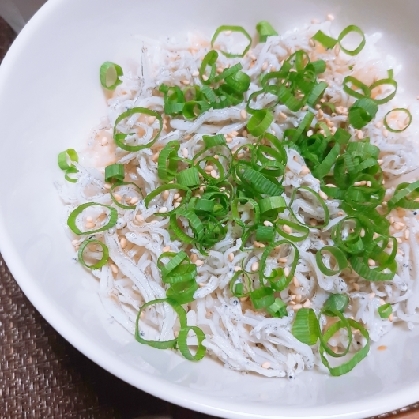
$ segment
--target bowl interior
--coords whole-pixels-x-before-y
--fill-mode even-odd
[[[124,64],[136,58],[139,48],[138,36],[160,37],[195,30],[209,34],[220,24],[240,24],[251,30],[259,20],[269,20],[281,31],[309,23],[312,18],[323,19],[328,12],[336,15],[336,29],[353,22],[368,32],[381,31],[384,35],[380,45],[384,52],[393,54],[404,66],[402,82],[408,92],[419,92],[415,65],[419,59],[419,27],[416,20],[419,10],[419,3],[414,0],[391,2],[353,0],[349,2],[297,0],[290,2],[279,0],[203,1],[171,0],[50,0],[23,30],[0,68],[0,197],[0,244],[2,253],[23,290],[46,319],[75,346],[106,369],[135,386],[160,397],[193,409],[228,418],[344,417],[353,418],[377,414],[418,400],[419,388],[419,361],[415,349],[419,344],[419,333],[397,330],[382,340],[389,350],[380,353],[374,347],[369,357],[350,374],[337,379],[318,373],[306,373],[293,380],[264,378],[230,372],[211,359],[197,364],[185,361],[173,352],[155,350],[139,344],[106,314],[96,293],[97,284],[73,259],[73,250],[63,229],[64,212],[53,183],[62,177],[56,165],[57,152],[70,147],[82,147],[90,131],[105,113],[104,97],[98,81],[98,70],[101,63],[108,60]]]

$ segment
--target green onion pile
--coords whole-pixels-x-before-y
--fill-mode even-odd
[[[296,51],[285,60],[277,71],[260,73],[258,90],[249,95],[251,80],[239,62],[217,72],[220,54],[232,59],[247,56],[253,41],[248,32],[240,26],[223,25],[217,29],[211,41],[211,48],[202,60],[198,85],[182,86],[161,84],[158,89],[164,101],[163,113],[143,107],[129,108],[115,120],[112,139],[119,148],[128,152],[139,152],[152,147],[160,137],[167,117],[194,120],[207,111],[232,107],[246,102],[248,143],[232,151],[224,135],[202,135],[202,149],[193,156],[183,157],[180,152],[181,141],[169,141],[160,152],[156,163],[160,186],[145,197],[136,183],[126,181],[124,164],[112,164],[105,168],[104,180],[110,184],[111,205],[88,202],[75,208],[67,220],[68,227],[76,236],[85,237],[78,250],[78,260],[86,269],[100,269],[109,263],[109,251],[99,234],[114,228],[120,211],[134,211],[139,201],[149,208],[156,206],[155,216],[168,218],[171,237],[183,243],[186,250],[178,253],[162,252],[157,262],[167,298],[145,302],[138,313],[135,336],[138,341],[160,349],[177,348],[185,358],[196,361],[205,356],[204,333],[199,327],[187,325],[186,304],[193,302],[197,287],[198,267],[190,261],[189,250],[195,249],[205,256],[213,246],[226,238],[229,223],[233,223],[242,240],[241,250],[248,253],[259,252],[260,258],[257,267],[247,272],[245,261],[232,275],[229,287],[232,296],[251,302],[253,309],[274,318],[288,317],[287,304],[279,295],[290,286],[299,262],[299,251],[296,244],[308,238],[311,233],[326,228],[331,220],[326,199],[338,200],[345,216],[330,230],[334,245],[326,245],[314,255],[323,276],[330,277],[351,270],[367,281],[391,281],[397,271],[397,240],[390,235],[389,213],[396,208],[419,209],[419,182],[399,184],[392,197],[386,198],[383,173],[379,161],[380,150],[366,138],[354,142],[348,127],[360,130],[375,119],[380,106],[394,98],[398,89],[391,70],[387,77],[367,86],[351,75],[345,78],[342,89],[356,100],[348,110],[348,121],[333,129],[322,122],[314,123],[316,108],[332,115],[336,109],[335,104],[328,102],[325,92],[329,85],[320,78],[326,70],[326,61],[311,61],[306,51]],[[304,344],[318,347],[322,363],[336,377],[349,372],[368,354],[371,338],[363,325],[344,314],[350,302],[346,294],[331,294],[319,313],[306,306],[297,311],[292,327],[293,336]],[[144,339],[139,322],[145,309],[167,304],[176,312],[180,326],[178,337],[165,341]],[[283,181],[287,168],[289,148],[296,150],[319,183],[321,192],[304,185],[294,189],[290,200],[285,199]],[[366,45],[365,35],[359,27],[350,25],[335,39],[319,30],[311,40],[327,49],[338,47],[346,54],[356,56]],[[129,135],[120,131],[117,125],[134,116],[155,118],[158,126],[148,144],[134,145],[125,141]],[[306,112],[299,125],[285,131],[283,138],[276,137],[270,129],[275,117],[274,109],[280,103],[293,112]],[[310,197],[322,210],[324,218],[315,225],[303,222],[292,210],[292,203],[301,196]],[[395,108],[385,116],[383,123],[391,133],[404,132],[412,122],[412,114],[406,108]],[[100,82],[104,89],[113,90],[122,83],[123,71],[119,65],[107,61],[100,69]],[[216,49],[218,37],[226,32],[242,34],[248,42],[240,54]],[[77,182],[78,158],[75,150],[69,149],[58,155],[58,163],[68,182]],[[100,226],[82,230],[77,220],[83,212],[94,207],[102,209],[105,218]],[[172,210],[158,211],[155,202],[165,191],[175,191],[181,198]],[[262,43],[278,32],[266,21],[257,24],[258,41]],[[348,336],[346,348],[340,351],[331,348],[329,341],[340,330]],[[362,37],[359,45],[349,51],[341,42],[352,32]],[[365,345],[355,353],[351,353],[353,333],[357,330],[365,339]],[[270,271],[266,262],[274,252],[283,255],[286,261]],[[407,121],[402,128],[391,126],[391,113],[404,113]],[[392,305],[384,304],[378,310],[379,317],[387,320],[392,313]],[[394,88],[385,98],[377,98],[372,92],[382,86]],[[264,108],[254,107],[258,98],[268,95],[274,99]],[[186,341],[191,332],[197,337],[196,354],[192,353]],[[101,256],[95,260],[86,260],[85,253],[93,245]],[[118,192],[122,187],[134,194],[136,200],[122,199]],[[243,222],[241,214],[251,208],[252,220]],[[331,365],[330,358],[344,358],[339,366]],[[331,319],[331,326],[323,327],[322,319]]]

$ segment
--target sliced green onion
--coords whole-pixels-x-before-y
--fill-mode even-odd
[[[78,180],[72,176],[79,172],[78,170],[72,162],[78,163],[78,156],[77,152],[73,149],[68,149],[58,154],[58,164],[59,168],[65,172],[65,179],[70,182],[74,183]]]
[[[264,109],[262,110],[257,110],[253,112],[252,116],[249,120],[247,124],[247,129],[249,133],[256,137],[263,135],[267,130],[270,126],[274,119],[273,114],[271,111]]]
[[[393,280],[395,274],[397,269],[397,263],[390,268],[385,268],[389,272],[383,272],[380,267],[371,267],[369,266],[367,258],[363,257],[352,257],[350,260],[353,269],[358,275],[366,280],[374,282],[379,281],[389,281]]]
[[[233,58],[242,57],[249,51],[252,42],[252,38],[249,34],[244,28],[240,26],[230,25],[222,25],[216,30],[211,41],[211,48],[214,48],[214,45],[219,35],[223,32],[232,32],[241,33],[245,36],[248,41],[248,43],[242,53],[238,54],[230,53],[226,51],[219,51],[228,58]]]
[[[199,361],[205,356],[206,350],[205,346],[202,343],[205,338],[205,334],[199,327],[195,326],[183,326],[180,330],[177,342],[179,350],[184,357],[188,360],[195,361]],[[198,347],[195,355],[192,354],[187,343],[187,339],[189,331],[193,331],[195,333],[198,343]]]
[[[292,328],[292,333],[294,337],[303,343],[311,346],[316,344],[318,340],[320,333],[320,329],[319,322],[315,313],[313,309],[309,308],[301,308],[297,312]]]
[[[84,204],[80,205],[73,210],[68,217],[67,224],[74,234],[81,235],[89,235],[100,232],[105,231],[115,226],[117,222],[118,214],[116,209],[110,206],[97,203],[93,202],[89,202]],[[100,228],[94,230],[84,231],[80,230],[77,225],[77,219],[80,214],[86,209],[95,206],[101,207],[110,211],[109,216],[108,222]]]
[[[393,312],[393,308],[392,308],[391,304],[387,303],[378,308],[378,312],[381,318],[386,319],[388,319]]]
[[[256,27],[259,37],[259,42],[261,43],[265,43],[268,37],[271,36],[278,36],[277,32],[268,21],[261,21],[257,23]]]
[[[342,51],[343,51],[347,54],[352,56],[357,55],[362,51],[366,44],[366,40],[364,32],[357,26],[355,25],[350,25],[344,29],[340,34],[337,41],[339,42]],[[348,35],[351,33],[356,33],[360,35],[361,35],[362,39],[358,47],[353,50],[349,50],[345,48],[342,44],[343,39]]]
[[[212,50],[207,53],[202,62],[200,68],[199,73],[201,81],[204,84],[210,84],[213,80],[216,74],[216,63],[218,58],[218,54],[217,51]],[[206,70],[207,72],[207,67],[210,67],[210,71],[208,75],[207,76]]]
[[[344,312],[348,306],[349,302],[349,297],[345,294],[331,294],[324,304],[323,311],[325,314],[334,315],[332,312],[337,311],[341,313],[345,313]]]
[[[268,217],[272,216],[276,218],[278,214],[283,212],[287,207],[285,199],[281,196],[270,196],[259,201],[260,212],[264,217]]]
[[[359,323],[351,319],[345,319],[350,327],[359,331],[361,334],[367,341],[366,345],[361,349],[348,361],[337,367],[331,367],[326,357],[324,351],[330,354],[327,350],[327,343],[333,335],[343,327],[346,327],[344,322],[341,320],[334,324],[326,331],[322,337],[322,342],[320,346],[319,351],[323,363],[327,368],[332,376],[341,376],[351,371],[367,356],[370,349],[370,338],[366,329]],[[351,340],[352,340],[352,333],[348,333]]]
[[[338,248],[334,246],[325,246],[316,253],[316,260],[320,271],[326,276],[333,276],[339,274],[343,270],[347,268],[348,264],[347,258],[343,252]],[[335,259],[337,264],[337,268],[335,269],[328,268],[324,263],[323,258],[323,252],[327,252],[331,254]]]
[[[385,116],[383,120],[383,123],[387,130],[394,133],[400,133],[404,131],[411,125],[412,121],[413,118],[411,113],[408,109],[404,108],[396,108],[394,109],[389,111]],[[388,121],[388,116],[394,112],[402,112],[406,114],[407,116],[407,123],[405,123],[404,127],[399,129],[395,129],[391,127]]]
[[[261,242],[266,242],[270,243],[274,240],[275,232],[274,228],[272,227],[260,225],[257,228],[255,237],[256,241]]]
[[[128,188],[132,188],[138,196],[132,198],[137,198],[138,200],[143,197],[142,196],[142,192],[141,190],[135,183],[131,182],[117,182],[112,185],[110,192],[111,198],[114,203],[118,206],[124,209],[134,209],[136,208],[136,204],[127,203],[129,202],[126,198],[125,200],[125,204],[120,201],[123,200],[116,199],[115,195],[121,195],[117,193],[118,189],[124,187]],[[130,200],[132,199],[131,197]]]
[[[323,31],[319,30],[312,38],[313,40],[318,42],[322,45],[327,49],[330,49],[334,47],[338,42],[339,41],[325,34]]]
[[[353,127],[357,129],[361,129],[369,123],[375,116],[378,110],[377,101],[367,98],[363,98],[356,101],[354,105],[349,108],[349,114],[348,116],[349,122]]]
[[[394,87],[394,91],[389,94],[385,98],[379,99],[374,99],[374,101],[378,104],[384,104],[388,102],[394,98],[397,92],[398,83],[393,79],[391,78],[386,78],[377,81],[373,83],[370,87],[371,92],[372,92],[374,88],[385,85],[388,85]]]
[[[285,302],[278,298],[276,298],[273,304],[266,308],[266,310],[272,317],[277,318],[282,318],[288,316],[287,305]]]
[[[58,154],[58,165],[61,170],[65,171],[70,168],[75,166],[70,162],[78,162],[78,156],[77,152],[73,149],[68,149]]]
[[[246,167],[242,174],[243,181],[247,182],[247,184],[253,188],[258,194],[263,194],[271,196],[281,195],[283,192],[283,187],[279,185],[277,181],[273,179],[269,179],[265,176],[259,172],[249,167]]]
[[[193,188],[199,185],[200,184],[199,173],[198,169],[195,167],[191,167],[189,168],[184,170],[178,173],[178,174],[176,178],[177,183],[185,187]]]
[[[179,141],[169,141],[166,145],[160,152],[157,163],[157,173],[160,179],[164,181],[170,181],[174,179],[178,172],[178,163],[183,160],[178,156],[178,152],[180,147]]]
[[[136,152],[142,149],[149,148],[152,146],[159,137],[162,130],[163,124],[162,118],[159,113],[146,108],[140,107],[135,107],[124,112],[116,119],[114,127],[114,131],[113,135],[116,145],[125,151]],[[142,145],[129,145],[124,142],[125,138],[130,134],[123,134],[118,131],[118,124],[125,119],[137,114],[142,115],[154,116],[159,122],[160,126],[158,132],[150,142],[146,144]]]
[[[363,99],[361,98],[367,97],[369,98],[371,94],[371,89],[359,80],[354,77],[350,76],[346,76],[344,80],[343,85],[344,91],[348,94],[358,99]],[[354,89],[354,87],[362,91],[362,93],[361,93],[357,90]],[[351,86],[350,88],[349,84],[350,82]]]
[[[273,303],[274,305],[275,299],[274,294],[272,288],[266,287],[262,287],[255,290],[250,293],[250,298],[252,302],[255,309],[257,310],[264,309],[271,306]]]
[[[122,164],[114,164],[107,166],[105,169],[105,181],[108,182],[118,182],[123,181],[125,176],[125,172],[124,165]]]
[[[398,185],[395,190],[393,196],[388,202],[388,209],[390,210],[395,208],[414,209],[419,209],[419,181],[410,183],[404,182]]]
[[[181,89],[177,86],[171,87],[164,84],[161,84],[158,90],[164,94],[164,113],[167,115],[177,115],[181,114],[184,108],[185,104],[185,98],[184,94]]]
[[[103,87],[109,90],[113,90],[122,83],[121,76],[123,76],[123,72],[122,68],[118,65],[112,62],[104,62],[100,68],[100,82]]]
[[[159,349],[164,349],[175,348],[177,343],[177,339],[163,341],[155,340],[147,340],[142,337],[139,328],[139,320],[140,322],[142,312],[147,308],[154,305],[167,303],[174,309],[178,316],[180,322],[181,328],[186,326],[186,311],[178,304],[174,302],[169,299],[156,299],[144,304],[140,309],[137,316],[136,320],[135,329],[135,338],[139,343],[146,344],[152,347]]]
[[[78,260],[81,264],[83,266],[87,268],[92,270],[99,269],[106,265],[109,257],[109,252],[108,248],[105,244],[98,240],[94,239],[88,239],[83,242],[80,246],[78,252]],[[85,259],[85,255],[84,254],[86,249],[88,245],[93,245],[101,247],[102,257],[98,261],[92,264],[88,264]]]

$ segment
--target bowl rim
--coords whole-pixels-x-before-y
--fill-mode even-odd
[[[257,405],[259,406],[242,408],[240,403],[223,400],[214,400],[213,396],[195,393],[192,400],[188,389],[169,383],[162,378],[153,376],[145,372],[137,371],[133,374],[131,369],[122,361],[114,358],[95,342],[90,341],[89,337],[72,324],[60,310],[50,303],[32,276],[21,264],[19,252],[10,243],[4,219],[0,218],[0,251],[10,271],[25,295],[50,325],[74,347],[94,362],[110,373],[133,386],[154,396],[189,409],[212,415],[217,415],[230,419],[258,419],[315,418],[319,419],[330,418],[339,418],[354,419],[377,415],[395,410],[417,402],[419,391],[419,384],[381,396],[377,396],[361,401],[318,407],[303,408],[299,407],[285,407],[281,408]],[[0,93],[11,73],[15,59],[22,54],[30,43],[32,33],[42,26],[43,22],[49,19],[60,6],[69,0],[48,0],[32,18],[22,30],[8,51],[0,67]]]

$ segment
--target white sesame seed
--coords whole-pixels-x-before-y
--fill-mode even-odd
[[[271,222],[266,220],[265,222],[264,220],[264,225],[267,227],[272,227],[273,225]]]
[[[194,264],[199,267],[200,266],[204,265],[204,261],[198,259],[198,260],[195,261]]]
[[[363,131],[359,130],[358,130],[356,134],[357,138],[361,140],[364,138],[364,134]]]
[[[327,16],[327,20],[332,21],[334,20],[334,15],[332,14],[328,14]]]
[[[188,158],[189,154],[187,149],[186,148],[182,148],[182,155],[184,158]]]
[[[192,74],[193,77],[198,77],[199,76],[199,72],[198,71],[194,71]]]
[[[214,178],[216,178],[217,174],[218,173],[214,170],[213,169],[210,173],[210,175]]]
[[[375,266],[375,261],[371,259],[368,259],[368,265],[372,267],[373,266]]]
[[[87,222],[85,225],[85,226],[87,229],[91,229],[95,227],[95,224],[91,222]]]
[[[169,195],[169,191],[167,190],[166,189],[163,193],[163,197],[164,199],[168,199]]]
[[[269,362],[265,362],[260,366],[265,369],[266,369],[270,368],[270,364]]]
[[[234,268],[235,272],[241,271],[242,270],[240,266],[235,266]]]
[[[171,247],[170,246],[166,246],[164,247],[163,248],[163,252],[170,252],[171,251]]]
[[[191,262],[193,263],[197,261],[198,259],[198,255],[194,253],[191,253],[190,258]]]
[[[404,236],[405,240],[408,240],[410,235],[410,234],[409,230],[405,230],[404,232]]]
[[[208,76],[204,74],[202,77],[202,78],[204,81],[208,81],[209,77]]]
[[[135,217],[138,222],[144,222],[144,217],[142,215],[138,214],[139,215],[135,215],[137,216]]]
[[[265,246],[266,245],[255,240],[253,243],[254,247],[259,248],[264,248]]]
[[[367,181],[366,185],[367,187],[371,187],[372,185],[371,181]]]
[[[266,71],[269,65],[269,64],[268,62],[264,62],[261,68],[263,70],[261,71]]]
[[[205,167],[205,171],[208,172],[212,172],[210,171],[214,170],[214,167],[212,165],[208,165]]]
[[[174,208],[178,208],[180,206],[180,202],[176,202],[174,205]]]
[[[232,31],[230,30],[226,31],[223,33],[227,36],[230,36],[232,33]]]
[[[103,137],[101,141],[101,145],[104,146],[108,144],[108,139],[105,137]]]
[[[177,192],[174,196],[175,201],[176,200],[180,198],[180,194],[178,193]]]
[[[392,312],[389,316],[389,318],[388,318],[390,322],[393,322],[394,320],[394,316]]]
[[[404,225],[403,223],[399,222],[395,222],[393,225],[393,226],[396,230],[400,230],[399,231],[403,229]]]
[[[168,211],[167,207],[161,207],[158,212],[162,214],[165,213],[169,212]]]
[[[309,130],[308,132],[307,130],[307,136],[310,137],[314,134],[313,130]]]
[[[244,110],[241,110],[240,115],[243,120],[247,119],[247,114],[246,110],[242,109]]]
[[[228,261],[231,262],[234,260],[234,254],[232,253],[231,252],[228,256]]]
[[[131,197],[130,204],[132,205],[136,205],[138,203],[139,199],[137,197],[133,197],[132,199]]]
[[[289,269],[290,268],[286,267],[284,269],[284,275],[287,276],[289,275]]]
[[[190,83],[191,82],[187,80],[183,80],[180,82],[184,85],[189,85]]]
[[[149,116],[148,119],[149,124],[153,124],[155,122],[156,118],[156,116]]]
[[[254,272],[258,271],[259,267],[259,263],[257,261],[255,262],[251,265],[251,271]]]
[[[115,274],[117,274],[119,271],[118,267],[114,264],[111,264],[111,271]]]

